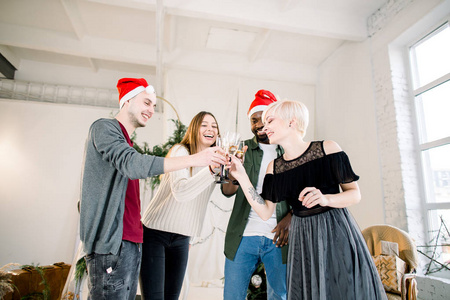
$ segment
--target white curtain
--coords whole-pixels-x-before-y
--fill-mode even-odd
[[[228,222],[234,202],[234,197],[230,198],[223,196],[220,190],[220,185],[217,185],[209,201],[202,230],[201,235],[192,239],[187,272],[190,282],[194,284],[211,282],[223,279],[224,275],[224,265],[225,261],[224,250],[224,240]]]

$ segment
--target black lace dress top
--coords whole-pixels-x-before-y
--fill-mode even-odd
[[[347,208],[334,208],[317,206],[310,209],[304,207],[298,199],[300,192],[306,187],[314,187],[318,189],[324,194],[335,194],[340,192],[340,184],[352,182],[359,179],[352,169],[347,155],[343,151],[331,154],[325,154],[323,147],[323,141],[313,141],[302,155],[295,159],[287,161],[282,158],[274,160],[274,174],[266,175],[261,196],[265,199],[275,202],[286,201],[292,206],[294,212],[289,229],[289,238],[287,272],[287,300],[314,300],[321,299],[344,300],[354,299],[375,300],[387,300],[382,284],[373,260],[358,226]]]
[[[263,190],[261,194],[262,198],[277,203],[283,201],[287,201],[293,209],[294,216],[310,216],[330,210],[330,207],[322,207],[318,205],[309,209],[303,206],[298,199],[300,192],[306,187],[314,187],[320,190],[324,194],[336,194],[340,192],[339,184],[344,183],[349,183],[358,180],[360,177],[353,172],[348,156],[342,151],[326,155],[323,146],[323,141],[313,141],[302,155],[292,160],[285,160],[282,156],[274,160],[274,170],[273,174],[267,174],[264,179]]]

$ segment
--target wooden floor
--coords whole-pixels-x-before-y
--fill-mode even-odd
[[[190,285],[188,291],[182,290],[179,300],[223,300],[223,286],[220,284],[207,284],[209,285],[204,284],[203,286],[199,285]],[[137,295],[135,300],[141,300],[141,296]],[[138,293],[140,293],[139,291],[138,289]],[[87,298],[82,298],[85,299]]]
[[[223,298],[223,288],[214,286],[205,287],[191,286],[188,294],[186,300],[222,300]]]

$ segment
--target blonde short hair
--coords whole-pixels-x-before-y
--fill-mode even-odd
[[[264,112],[262,116],[262,120],[265,124],[266,117],[269,112],[274,115],[276,115],[288,123],[294,119],[296,120],[296,128],[301,134],[304,138],[309,122],[309,112],[305,104],[297,101],[289,100],[282,100],[270,104]]]

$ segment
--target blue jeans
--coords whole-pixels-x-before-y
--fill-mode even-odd
[[[267,290],[268,300],[279,299],[286,300],[286,264],[282,264],[282,258],[281,249],[276,247],[272,240],[261,236],[243,236],[233,261],[226,258],[225,265],[225,273],[224,300],[242,300],[246,299],[247,291],[251,277],[257,266],[261,261],[265,267],[267,282]]]
[[[178,300],[181,290],[188,261],[189,243],[190,238],[188,236],[146,228],[144,225],[144,237],[142,262],[140,276],[140,281],[141,293],[144,300]]]
[[[88,275],[87,282],[89,291],[88,300],[117,299],[134,300],[136,296],[138,278],[141,260],[141,245],[127,241],[123,241],[117,255],[109,254],[100,254],[94,253],[90,254],[85,257]]]

